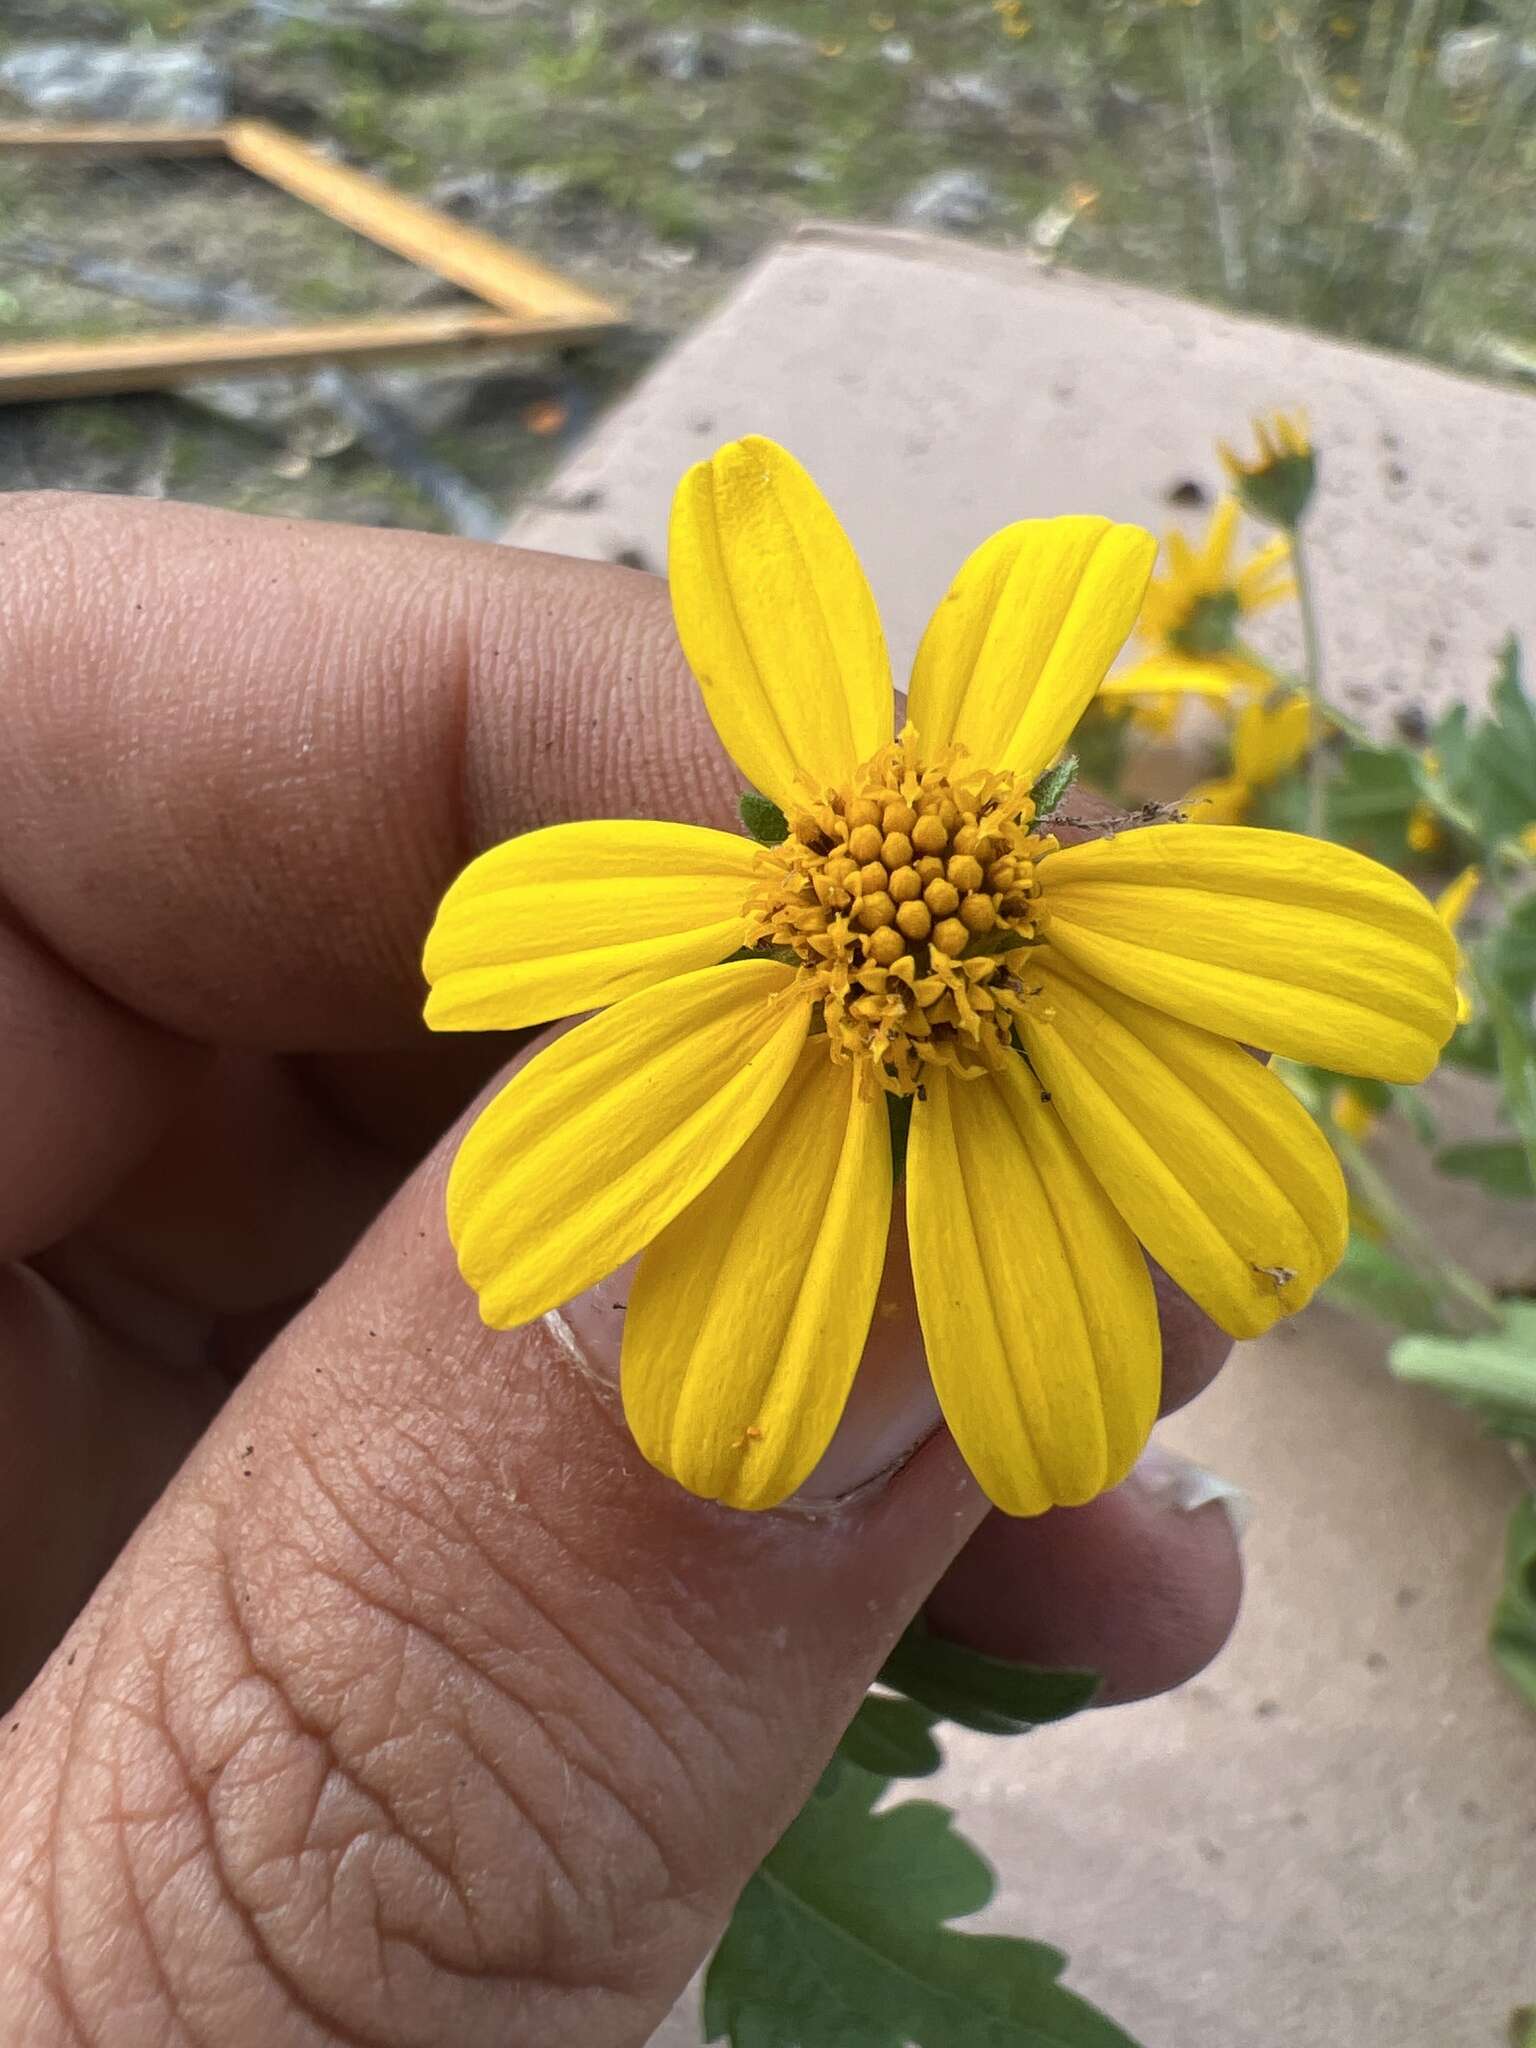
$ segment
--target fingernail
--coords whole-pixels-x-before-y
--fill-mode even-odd
[[[1155,1441],[1148,1445],[1126,1482],[1137,1487],[1157,1505],[1172,1512],[1192,1513],[1214,1502],[1221,1503],[1240,1542],[1252,1519],[1252,1505],[1249,1497],[1236,1483]]]
[[[894,1232],[865,1350],[847,1405],[825,1456],[789,1505],[826,1507],[862,1493],[903,1465],[942,1423],[921,1340],[903,1231]],[[544,1318],[547,1328],[577,1365],[606,1388],[617,1394],[625,1312],[637,1262],[632,1262],[582,1296]]]

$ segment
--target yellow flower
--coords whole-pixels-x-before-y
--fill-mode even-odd
[[[1162,825],[1064,849],[1036,820],[1030,790],[1063,748],[1137,613],[1155,546],[1143,531],[1089,516],[1016,523],[983,544],[962,567],[921,642],[900,736],[880,618],[852,546],[806,472],[772,442],[752,437],[690,470],[674,502],[669,571],[678,632],[718,735],[747,780],[785,811],[790,836],[768,849],[721,831],[646,821],[555,824],[484,853],[450,889],[427,945],[428,1021],[439,1029],[515,1029],[602,1008],[533,1058],[478,1116],[450,1173],[447,1217],[462,1269],[495,1328],[527,1323],[643,1252],[628,1301],[621,1365],[624,1410],[644,1456],[698,1494],[753,1509],[780,1502],[815,1468],[843,1410],[876,1305],[893,1197],[888,1098],[911,1102],[905,1204],[918,1309],[936,1393],[964,1456],[994,1502],[1015,1514],[1086,1500],[1127,1474],[1158,1406],[1159,1342],[1143,1245],[1228,1331],[1251,1336],[1303,1304],[1343,1250],[1346,1200],[1331,1149],[1289,1090],[1242,1048],[1253,1044],[1334,1069],[1404,1079],[1425,1075],[1453,1024],[1452,947],[1443,927],[1403,879],[1341,847],[1269,832]]]
[[[1204,543],[1197,549],[1177,530],[1166,537],[1163,572],[1150,583],[1137,631],[1153,652],[1104,681],[1099,698],[1109,708],[1130,704],[1139,726],[1158,735],[1170,731],[1182,700],[1193,695],[1224,706],[1238,693],[1269,691],[1273,682],[1270,672],[1243,652],[1236,639],[1240,620],[1293,596],[1296,585],[1286,568],[1290,549],[1284,538],[1270,542],[1239,567],[1232,560],[1240,514],[1238,502],[1229,496],[1216,506]]]
[[[1454,936],[1481,883],[1481,868],[1474,864],[1464,869],[1434,900],[1434,913],[1452,938],[1454,954],[1456,1023],[1464,1024],[1471,1018],[1472,1006],[1466,980],[1466,961]],[[1344,1083],[1334,1090],[1329,1111],[1338,1127],[1353,1138],[1363,1139],[1376,1124],[1378,1112],[1360,1091]]]
[[[1304,415],[1279,413],[1255,421],[1257,456],[1246,461],[1226,443],[1217,444],[1220,458],[1243,505],[1259,519],[1287,529],[1295,529],[1306,509],[1316,486],[1317,462]]]
[[[1311,701],[1304,692],[1290,692],[1273,703],[1261,701],[1248,705],[1238,718],[1233,739],[1231,775],[1198,785],[1185,800],[1184,807],[1197,822],[1229,824],[1244,822],[1255,796],[1298,766],[1310,748],[1313,725]]]

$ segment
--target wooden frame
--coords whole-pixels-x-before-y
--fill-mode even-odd
[[[90,343],[52,341],[0,347],[0,402],[54,399],[165,387],[200,377],[257,373],[325,362],[397,359],[448,350],[535,347],[587,338],[622,321],[620,310],[490,235],[468,227],[327,157],[270,123],[240,120],[210,129],[153,128],[113,124],[67,127],[0,122],[0,148],[55,154],[222,156],[376,243],[476,295],[487,310],[451,308],[295,325],[193,327]]]

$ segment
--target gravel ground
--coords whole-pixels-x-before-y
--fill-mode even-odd
[[[1536,247],[1526,230],[1536,195],[1536,0],[1338,0],[1275,9],[1241,0],[995,0],[887,0],[883,8],[788,0],[751,9],[668,0],[600,7],[550,0],[10,0],[0,38],[0,115],[201,114],[213,106],[277,120],[622,300],[633,318],[626,332],[576,355],[370,375],[352,389],[386,408],[389,432],[308,377],[226,383],[179,394],[0,410],[0,488],[61,483],[383,524],[485,530],[531,491],[600,407],[715,298],[763,243],[808,215],[904,223],[981,239],[1505,376],[1536,370]],[[0,155],[0,340],[144,331],[257,302],[274,318],[450,303],[456,293],[217,162],[76,164]]]

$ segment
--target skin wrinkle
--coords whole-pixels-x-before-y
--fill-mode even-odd
[[[312,1549],[301,1552],[302,1570],[335,1583],[415,1636],[430,1652],[451,1657],[463,1667],[473,1684],[490,1685],[504,1703],[520,1713],[540,1736],[550,1737],[550,1713],[534,1714],[525,1701],[512,1694],[488,1664],[476,1662],[444,1636],[441,1625],[431,1625],[362,1585],[355,1574],[323,1564]],[[572,1652],[582,1669],[596,1674],[633,1715],[634,1724],[655,1735],[698,1800],[703,1794],[692,1778],[697,1768],[647,1714],[642,1706],[516,1581],[471,1537],[466,1544],[478,1563],[490,1565],[503,1589],[533,1613]],[[566,1766],[579,1769],[584,1779],[612,1800],[657,1855],[670,1889],[667,1896],[684,1905],[690,1890],[668,1850],[631,1802],[625,1799],[614,1776],[597,1771],[595,1758],[578,1765],[568,1748],[562,1752]],[[562,1857],[553,1837],[518,1800],[509,1781],[484,1758],[470,1751],[524,1825],[551,1857],[576,1900],[590,1896],[590,1887]],[[297,1456],[311,1481],[340,1521],[390,1579],[397,1577],[388,1559],[321,1479],[305,1446],[296,1446]],[[377,1786],[343,1763],[361,1790],[387,1814],[401,1839],[418,1850],[451,1883],[451,1874],[402,1823]],[[416,1511],[407,1503],[395,1502],[396,1509],[416,1519]],[[313,1733],[312,1718],[295,1711],[297,1719]],[[323,1735],[334,1754],[335,1736],[331,1730]],[[681,1697],[667,1686],[668,1695],[681,1705]],[[278,1683],[270,1669],[263,1667],[267,1676]],[[440,1538],[442,1531],[426,1523]]]
[[[420,1523],[435,1544],[453,1529],[459,1530],[467,1554],[493,1572],[501,1589],[532,1612],[572,1650],[582,1668],[594,1671],[633,1714],[637,1725],[647,1725],[695,1793],[699,1788],[692,1782],[700,1760],[672,1741],[630,1693],[533,1599],[524,1583],[510,1573],[480,1536],[464,1523],[456,1492],[436,1479],[443,1455],[410,1434],[397,1416],[381,1406],[375,1417],[381,1426],[420,1452],[425,1465],[411,1476],[418,1489],[423,1475],[432,1486],[447,1520],[430,1520],[408,1501],[389,1495],[394,1511]],[[671,1678],[646,1668],[645,1677],[666,1701],[688,1714],[695,1750],[701,1742],[730,1768],[735,1761],[710,1726],[700,1727]],[[391,1577],[394,1571],[383,1551],[348,1514],[322,1479],[306,1444],[294,1442],[295,1455],[319,1491],[350,1530]],[[579,1576],[592,1577],[593,1566],[580,1558],[544,1523],[539,1534],[565,1566],[579,1565]],[[691,1646],[701,1658],[708,1656],[711,1670],[727,1676],[699,1638],[688,1637]],[[438,1420],[453,1429],[459,1440],[468,1444],[467,1434],[456,1427],[456,1419],[438,1410]],[[624,1592],[600,1573],[616,1601],[624,1599]],[[636,1648],[649,1644],[648,1633],[638,1636]],[[484,1481],[494,1489],[496,1474],[487,1472]],[[373,1487],[364,1491],[378,1494],[378,1474],[373,1475]],[[378,1440],[370,1431],[369,1444]]]
[[[196,2048],[208,2048],[208,2037],[195,2031],[185,2015],[179,1995],[167,1971],[151,1929],[145,1899],[138,1881],[136,1866],[127,1845],[128,1817],[122,1800],[121,1759],[114,1756],[112,1763],[114,1810],[110,1817],[115,1827],[118,1867],[123,1891],[129,1903],[131,1917],[152,1970],[157,1991],[176,2037]],[[183,1866],[174,1866],[168,1876],[174,1877]]]
[[[465,1525],[452,1495],[445,1489],[438,1495],[452,1525],[461,1532],[466,1549],[494,1573],[501,1588],[528,1608],[572,1650],[584,1668],[594,1671],[635,1716],[636,1724],[646,1726],[667,1751],[678,1770],[697,1797],[702,1789],[694,1780],[700,1768],[699,1746],[729,1767],[735,1763],[723,1741],[707,1723],[701,1724],[669,1676],[644,1666],[645,1679],[660,1696],[687,1715],[696,1753],[692,1756],[672,1741],[631,1694],[540,1607],[520,1580],[514,1579],[485,1544]],[[554,1549],[564,1564],[580,1563],[584,1574],[591,1571],[544,1523],[539,1530],[546,1544]],[[384,1416],[387,1426],[413,1444],[432,1463],[437,1456],[401,1427],[396,1417]],[[702,1659],[708,1655],[702,1640],[684,1633],[689,1646]],[[421,1519],[424,1527],[436,1538],[446,1533],[445,1525]],[[679,1881],[659,1843],[658,1851],[673,1883]],[[643,1633],[634,1645],[637,1653],[649,1644],[649,1636]],[[384,1560],[376,1548],[357,1530],[360,1538],[383,1564]],[[623,1591],[604,1577],[615,1599],[623,1599]],[[408,1503],[397,1502],[398,1511],[414,1517],[414,1511]],[[727,1676],[712,1656],[708,1657],[711,1669]]]

